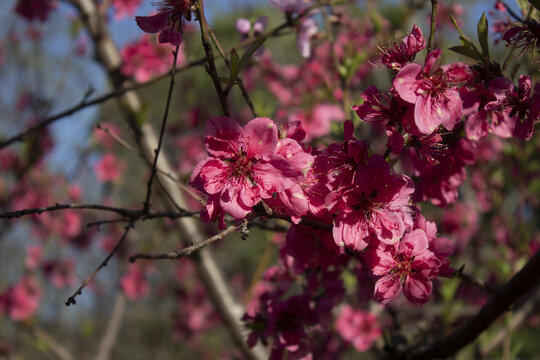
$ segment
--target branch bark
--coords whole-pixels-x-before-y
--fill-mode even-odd
[[[411,360],[446,358],[451,356],[472,342],[496,320],[500,316],[507,311],[525,295],[534,288],[539,285],[540,279],[540,251],[538,251],[520,271],[511,278],[506,285],[502,287],[499,293],[491,297],[489,301],[484,305],[478,313],[467,322],[447,337],[434,342],[434,343],[423,346],[422,345],[407,349],[398,355],[397,358]]]

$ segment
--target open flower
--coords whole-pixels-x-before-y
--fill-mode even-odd
[[[404,101],[414,104],[414,117],[415,123],[421,133],[429,136],[441,123],[447,130],[452,130],[455,124],[461,119],[463,107],[456,85],[462,80],[462,70],[457,68],[451,68],[446,71],[444,71],[437,66],[436,62],[441,55],[441,50],[437,49],[427,55],[423,69],[420,64],[412,63],[405,65],[397,75],[393,83],[395,90]]]
[[[433,286],[430,280],[436,276],[441,263],[435,254],[429,250],[429,239],[424,230],[416,229],[405,235],[398,245],[389,245],[383,244],[374,250],[368,251],[367,256],[372,268],[373,274],[382,277],[375,283],[375,298],[383,304],[387,304],[399,296],[402,290],[408,300],[417,305],[421,305],[429,300]]]
[[[224,211],[237,219],[241,219],[248,215],[252,207],[262,200],[272,198],[275,192],[280,193],[296,185],[297,174],[284,157],[275,153],[278,140],[277,128],[273,121],[267,118],[255,118],[242,128],[232,119],[225,117],[214,117],[208,123],[205,130],[205,143],[210,156],[203,160],[196,166],[190,181],[190,185],[209,195],[206,208],[207,218],[212,220]]]
[[[191,18],[191,12],[192,0],[164,0],[153,4],[158,5],[159,12],[155,15],[151,16],[137,16],[136,19],[137,25],[144,31],[148,33],[156,33],[160,32],[159,39],[159,43],[169,43],[175,46],[179,45],[182,41],[182,22],[184,18],[189,21]]]

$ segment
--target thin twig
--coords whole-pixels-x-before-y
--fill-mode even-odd
[[[428,54],[434,50],[435,37],[436,25],[436,19],[438,4],[438,0],[431,0],[432,10],[431,16],[430,33],[427,49]]]
[[[131,220],[128,218],[118,218],[120,219],[104,220],[87,223],[86,227],[89,228],[93,226],[96,226],[98,231],[100,231],[100,226],[103,224],[112,224],[122,222],[128,222]]]
[[[220,78],[215,65],[214,56],[209,35],[207,22],[205,17],[203,0],[197,0],[197,8],[198,20],[200,25],[201,35],[201,39],[208,62],[206,66],[206,69],[212,80],[220,102],[223,113],[226,116],[230,116],[230,112],[226,92],[222,89]]]
[[[133,210],[122,208],[113,207],[96,204],[54,204],[56,205],[46,207],[27,209],[0,213],[0,218],[11,219],[33,214],[40,214],[46,212],[58,211],[68,209],[81,209],[105,211],[116,213],[124,217],[134,220],[142,219],[163,218],[178,219],[176,218],[192,216],[196,214],[195,212],[190,212],[185,210],[177,212],[150,212],[146,213],[142,210]]]
[[[152,164],[150,177],[148,181],[147,186],[146,198],[143,204],[143,210],[146,214],[149,210],[150,206],[150,199],[152,190],[152,186],[153,180],[156,174],[156,171],[159,154],[161,149],[169,111],[172,96],[175,80],[175,72],[177,61],[178,54],[179,50],[179,43],[173,52],[173,62],[171,71],[170,82],[164,113],[160,131],[159,135],[159,139],[157,149],[155,149],[155,154],[153,164]]]
[[[463,265],[453,273],[454,276],[464,281],[481,289],[482,290],[491,294],[500,294],[501,290],[497,287],[480,279],[469,274],[463,272],[465,265]]]
[[[111,131],[110,130],[109,128],[103,127],[100,123],[95,126],[99,129],[103,131],[110,136],[117,142],[130,151],[138,153],[138,151],[129,144],[123,139],[119,136]]]
[[[75,305],[76,303],[76,296],[81,295],[83,290],[92,280],[99,271],[108,264],[109,261],[119,249],[123,243],[129,231],[133,226],[135,221],[133,218],[125,228],[125,230],[122,236],[115,246],[105,259],[90,275],[90,276],[83,281],[78,289],[69,297],[65,303],[66,307],[72,304]]]
[[[222,239],[229,234],[243,227],[247,226],[249,219],[244,219],[241,224],[237,225],[233,225],[228,227],[221,232],[213,236],[195,244],[189,246],[181,250],[177,250],[166,253],[156,254],[136,254],[130,257],[129,260],[132,263],[139,259],[152,260],[165,260],[163,259],[174,260],[179,259],[183,257],[191,255],[192,253],[213,243],[214,242]]]
[[[246,88],[245,87],[241,78],[238,75],[236,78],[236,83],[239,87],[243,96],[251,111],[254,117],[259,117],[256,111],[253,103]],[[229,70],[231,65],[223,48],[214,32],[207,22],[205,20],[205,24],[213,41],[217,48],[220,55],[224,61]],[[233,83],[226,88],[227,94],[231,90]]]

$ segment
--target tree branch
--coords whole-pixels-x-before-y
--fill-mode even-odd
[[[431,0],[432,10],[431,15],[430,34],[428,42],[427,51],[428,54],[434,50],[435,35],[436,27],[436,19],[438,4],[438,0]]]
[[[68,306],[72,304],[75,305],[76,303],[76,296],[81,295],[84,288],[92,281],[95,276],[103,267],[107,266],[108,262],[114,255],[119,249],[123,243],[129,231],[133,227],[135,220],[132,219],[129,224],[125,227],[125,231],[120,239],[112,250],[102,263],[90,274],[90,276],[83,281],[78,289],[66,300],[65,305]]]
[[[221,232],[215,235],[200,242],[194,244],[188,247],[181,250],[177,250],[166,253],[158,254],[136,254],[131,256],[128,260],[132,263],[139,259],[152,260],[164,260],[162,259],[174,260],[179,259],[183,257],[188,256],[197,251],[211,244],[216,241],[220,240],[231,233],[243,227],[247,226],[249,219],[244,219],[241,224],[237,225],[233,225],[228,227]]]
[[[118,293],[115,298],[112,314],[107,325],[107,327],[102,337],[101,341],[95,360],[106,360],[110,358],[110,355],[117,338],[125,312],[126,304],[126,298],[122,293]]]
[[[123,208],[119,208],[95,204],[57,204],[52,206],[38,208],[26,209],[8,212],[0,213],[0,218],[11,219],[33,214],[41,214],[45,212],[50,212],[68,209],[81,209],[105,211],[116,213],[132,220],[159,218],[165,217],[171,219],[176,219],[182,217],[187,217],[196,215],[198,213],[184,210],[177,212],[150,212],[146,213],[142,210],[132,210]]]
[[[540,277],[540,251],[538,251],[519,272],[512,277],[505,286],[484,305],[478,313],[467,322],[448,336],[444,338],[427,345],[420,345],[407,349],[399,354],[397,358],[402,359],[413,360],[441,358],[446,358],[451,356],[472,342],[496,320],[500,316],[507,311],[525,295],[534,288],[539,285]]]
[[[162,144],[167,121],[175,80],[175,72],[177,61],[178,54],[179,50],[179,46],[178,44],[173,52],[174,57],[171,71],[170,82],[164,113],[160,131],[158,145],[156,150],[155,148],[155,153],[154,160],[152,164],[150,177],[148,181],[147,186],[146,198],[143,204],[143,212],[148,213],[150,206],[150,200],[152,189],[152,183],[157,171],[157,163]]]

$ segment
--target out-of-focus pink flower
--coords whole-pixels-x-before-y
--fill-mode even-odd
[[[136,9],[140,4],[143,0],[112,0],[112,5],[116,11],[115,18],[116,20],[120,20],[124,17],[133,17]]]
[[[144,35],[137,41],[131,44],[126,45],[121,51],[121,55],[123,63],[121,71],[125,75],[134,77],[139,82],[144,82],[149,80],[153,77],[167,72],[171,68],[174,57],[172,53],[167,46],[156,43],[154,39],[148,35]],[[177,66],[182,65],[185,61],[185,56],[183,51],[183,47],[181,47],[177,56]]]
[[[124,163],[118,160],[115,155],[111,153],[107,153],[97,162],[95,163],[94,168],[97,177],[100,182],[113,182],[117,181],[120,177],[124,167]]]
[[[179,172],[182,174],[190,173],[197,164],[206,157],[206,152],[203,143],[201,142],[200,135],[191,134],[180,137],[176,140],[175,145],[181,152],[179,159]]]
[[[33,270],[34,270],[39,267],[43,259],[43,250],[41,245],[32,245],[27,248],[27,256],[25,260],[25,264],[28,269]]]
[[[17,322],[26,320],[32,316],[38,309],[42,294],[37,281],[34,277],[29,276],[25,276],[16,284],[0,295],[0,314],[6,313],[12,320]]]
[[[37,20],[42,22],[46,21],[51,11],[57,7],[57,3],[52,0],[19,0],[15,7],[15,11],[21,16],[25,18],[30,21]]]
[[[359,310],[355,310],[349,305],[347,304],[343,306],[340,314],[336,320],[335,326],[336,330],[341,336],[345,340],[350,343],[359,351],[367,351],[377,339],[381,337],[382,333],[381,329],[376,317],[373,314]]]
[[[110,133],[117,136],[121,136],[121,132],[119,127],[114,124],[106,122],[101,123],[99,129],[97,126],[94,130],[92,134],[99,144],[105,148],[109,148],[113,147],[116,143],[115,139],[108,133]]]
[[[306,133],[305,141],[309,141],[311,139],[320,137],[330,133],[330,126],[331,122],[340,122],[345,120],[345,114],[340,106],[333,104],[324,104],[318,104],[314,106],[310,115],[301,118],[301,124]]]
[[[295,13],[299,13],[304,11],[308,9],[312,4],[312,0],[270,0],[270,3],[279,10],[290,14]]]
[[[149,291],[149,286],[144,274],[142,270],[138,265],[134,264],[130,264],[128,271],[122,278],[120,282],[122,288],[127,298],[133,301],[141,298],[145,296]]]
[[[62,289],[68,286],[72,286],[76,282],[76,278],[74,272],[74,263],[72,259],[69,259],[64,261],[51,261],[43,264],[43,270],[46,276],[52,285],[59,289]]]

